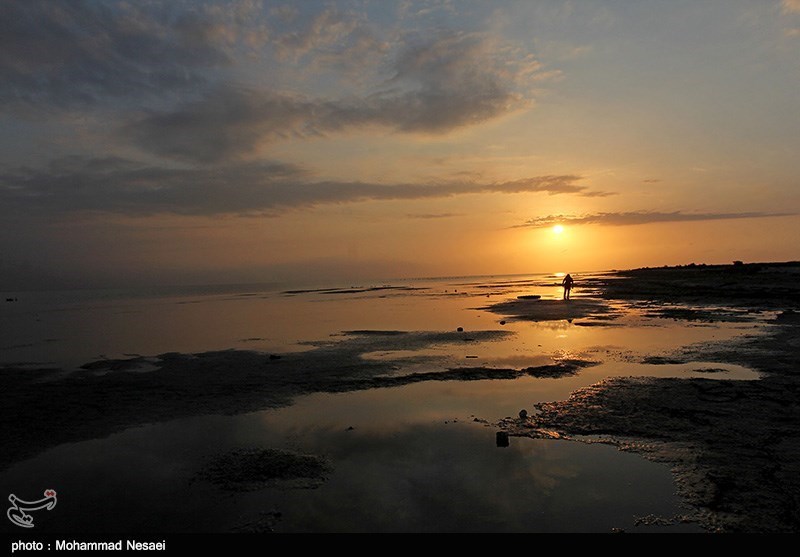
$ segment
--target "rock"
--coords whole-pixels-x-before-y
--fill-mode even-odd
[[[506,323],[506,321],[504,320],[502,320],[498,323],[501,325],[505,325]]]
[[[463,327],[458,327],[457,330],[457,332],[463,332],[464,328],[463,330]]]
[[[519,416],[520,420],[524,420],[523,421],[527,419],[528,413],[525,409],[521,409],[519,412]]]
[[[509,437],[507,432],[503,431],[498,431],[496,434],[496,447],[509,447]]]

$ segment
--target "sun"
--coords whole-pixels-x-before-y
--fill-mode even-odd
[[[552,230],[554,234],[559,235],[563,233],[564,232],[564,228],[561,224],[557,224],[552,227]]]

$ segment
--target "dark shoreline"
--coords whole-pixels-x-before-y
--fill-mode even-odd
[[[753,381],[647,378],[613,378],[574,392],[567,400],[539,404],[528,421],[507,420],[500,424],[512,435],[563,438],[610,444],[671,466],[680,495],[694,509],[689,518],[712,532],[796,532],[800,530],[800,373],[800,263],[725,266],[694,266],[624,271],[602,286],[605,299],[622,299],[643,307],[667,303],[684,310],[660,316],[681,319],[724,320],[737,312],[776,312],[766,335],[758,335],[725,344],[684,350],[670,356],[670,361],[721,361],[749,366],[764,374],[762,379]]]

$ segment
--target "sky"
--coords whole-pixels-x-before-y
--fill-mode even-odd
[[[157,1],[3,0],[0,13],[0,290],[259,282],[332,283],[412,277],[584,271],[681,264],[800,260],[800,0],[496,0]]]

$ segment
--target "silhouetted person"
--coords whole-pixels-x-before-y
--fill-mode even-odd
[[[564,289],[563,300],[570,300],[570,292],[572,288],[574,283],[574,279],[572,278],[570,274],[567,274],[562,281],[562,285]]]

